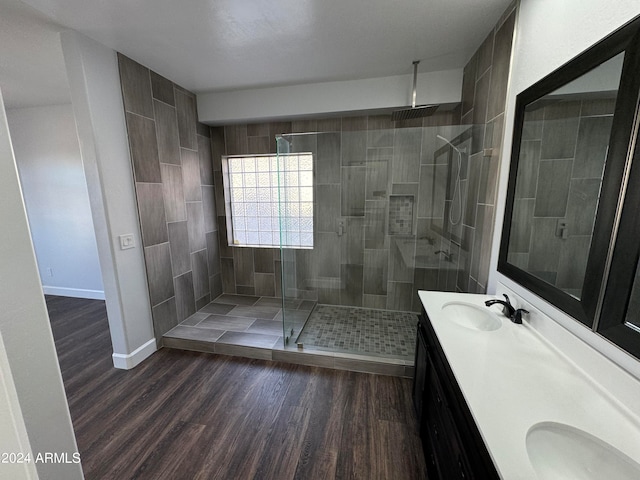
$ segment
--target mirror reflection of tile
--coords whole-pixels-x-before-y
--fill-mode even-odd
[[[612,123],[616,98],[599,98],[558,100],[526,113],[521,147],[509,250],[509,262],[578,298],[582,288]]]

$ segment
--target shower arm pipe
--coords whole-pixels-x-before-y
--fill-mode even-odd
[[[444,137],[438,134],[436,134],[437,138],[445,142],[455,150],[458,154],[465,153],[466,153],[466,147],[463,147],[462,151],[459,149],[448,140]],[[493,148],[486,148],[482,150],[483,156],[484,157],[489,157],[493,155]]]
[[[436,137],[441,140],[445,142],[453,148],[458,154],[464,153],[459,149],[452,143],[447,139],[439,134],[436,134]],[[467,148],[463,149],[466,150],[466,149]]]
[[[412,100],[411,107],[414,108],[416,107],[417,93],[417,73],[418,65],[421,61],[413,61],[413,79]]]

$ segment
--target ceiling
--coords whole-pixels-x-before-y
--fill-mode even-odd
[[[412,60],[421,60],[420,71],[434,71],[463,67],[512,0],[205,0],[180,2],[175,0],[24,0],[0,0],[0,84],[8,106],[24,106],[68,101],[68,92],[57,31],[72,28],[132,58],[196,93],[329,81],[369,78],[410,73]]]

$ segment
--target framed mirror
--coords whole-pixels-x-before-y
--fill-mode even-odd
[[[611,264],[612,240],[617,227],[621,189],[629,159],[629,147],[632,142],[640,82],[638,69],[639,47],[638,34],[640,23],[634,20],[517,96],[510,173],[498,266],[498,270],[591,328],[595,328],[597,314],[602,306],[605,281]]]

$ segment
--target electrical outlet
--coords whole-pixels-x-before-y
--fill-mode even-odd
[[[130,249],[135,247],[134,236],[133,234],[124,234],[119,236],[121,250],[123,250]]]

